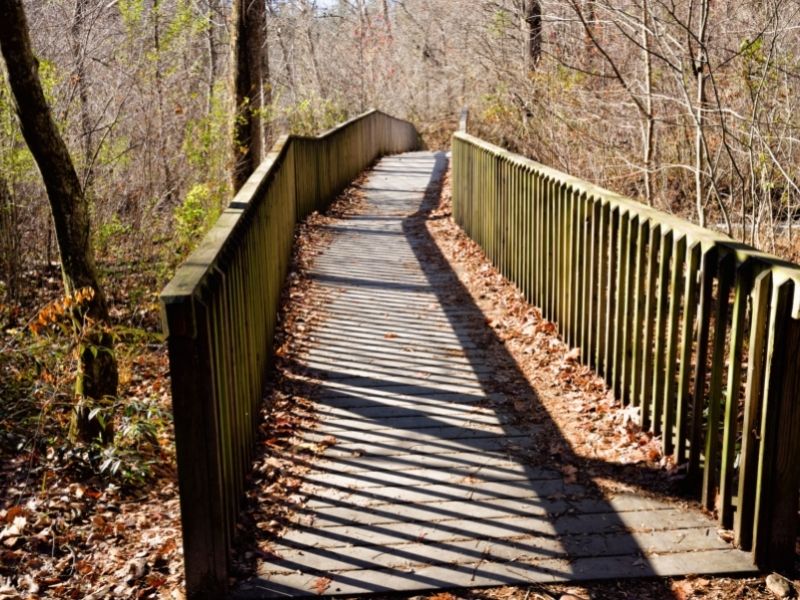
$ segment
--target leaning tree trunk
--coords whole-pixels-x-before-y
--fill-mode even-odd
[[[91,401],[97,402],[116,396],[118,380],[117,367],[112,351],[112,340],[104,325],[108,315],[106,302],[97,278],[92,250],[88,203],[66,145],[57,128],[43,92],[38,72],[38,62],[33,53],[22,0],[4,0],[0,5],[0,50],[5,60],[10,85],[23,136],[41,172],[51,208],[60,254],[65,293],[71,294],[89,287],[94,291],[83,315],[91,325],[81,330],[80,365],[77,390],[81,398],[73,422],[73,434],[84,441],[100,437],[109,442],[112,435],[110,420],[102,424],[97,418],[89,419]]]
[[[233,126],[233,162],[231,181],[235,192],[244,184],[249,176],[257,167],[264,155],[265,131],[262,119],[262,110],[265,106],[265,98],[269,92],[267,79],[268,74],[264,72],[266,51],[266,23],[265,4],[263,0],[234,0],[231,17],[233,26],[231,35],[232,55],[232,80],[233,96],[236,104]]]

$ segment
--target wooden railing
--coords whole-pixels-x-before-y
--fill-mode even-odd
[[[663,451],[684,465],[700,489],[704,507],[718,512],[721,526],[734,529],[736,544],[753,552],[756,563],[763,568],[785,568],[794,562],[800,471],[800,269],[721,235],[506,151],[460,131],[453,137],[452,156],[453,211],[456,221],[484,250],[492,261],[559,329],[567,342],[581,349],[582,360],[603,375],[621,402],[637,407],[641,425],[662,437]]]
[[[280,295],[290,258],[295,224],[312,211],[321,210],[364,169],[380,155],[416,149],[419,137],[413,125],[373,110],[318,137],[284,136],[245,184],[198,247],[183,264],[161,294],[169,350],[187,588],[190,597],[218,597],[225,593],[230,548],[246,474],[249,470],[255,442],[255,428],[271,352]]]

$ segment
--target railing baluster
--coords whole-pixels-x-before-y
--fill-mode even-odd
[[[739,266],[736,273],[735,294],[730,334],[729,367],[724,406],[723,421],[724,426],[720,464],[720,507],[719,511],[720,521],[723,527],[730,528],[733,523],[733,485],[736,442],[738,433],[737,421],[741,384],[742,351],[744,336],[744,330],[748,301],[753,282],[753,270],[751,262]]]
[[[669,303],[669,270],[673,248],[673,231],[667,231],[662,234],[660,245],[661,249],[658,268],[658,285],[655,330],[654,361],[652,396],[652,409],[651,428],[655,434],[660,434],[662,429],[662,413],[667,364],[665,355],[666,343],[667,315]]]
[[[611,388],[617,398],[621,397],[622,373],[626,342],[624,337],[626,332],[623,324],[626,317],[625,312],[629,287],[628,273],[630,244],[629,245],[630,214],[626,212],[620,215],[620,227],[617,240],[614,246],[616,274],[616,282],[614,288],[614,299],[615,311],[612,315],[613,347]]]
[[[655,308],[657,302],[656,291],[656,283],[658,268],[658,260],[661,244],[661,226],[657,224],[651,224],[650,235],[650,241],[647,259],[647,272],[645,284],[645,301],[643,338],[641,394],[639,404],[641,411],[641,426],[645,429],[649,429],[651,423],[652,393],[654,362]]]
[[[770,301],[772,290],[772,272],[766,269],[756,277],[753,287],[748,348],[748,363],[742,431],[742,440],[736,514],[734,522],[735,543],[746,550],[751,550],[753,540],[758,469],[760,424],[767,350],[768,328],[770,313]]]
[[[798,520],[798,490],[800,486],[800,474],[797,467],[797,458],[800,453],[800,369],[790,361],[800,355],[800,323],[792,314],[795,283],[790,280],[780,283],[774,282],[766,357],[766,380],[761,422],[758,476],[756,495],[753,549],[757,565],[785,571],[794,567]]]
[[[675,447],[676,434],[675,430],[677,406],[676,395],[678,373],[676,367],[676,361],[678,356],[679,322],[681,304],[683,297],[684,274],[683,270],[686,257],[686,239],[683,235],[674,240],[674,248],[669,287],[670,292],[665,369],[665,383],[663,399],[663,427],[662,442],[664,455],[671,455]]]

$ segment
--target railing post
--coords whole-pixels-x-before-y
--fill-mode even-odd
[[[215,598],[225,593],[227,586],[227,533],[224,526],[225,521],[218,434],[218,415],[216,409],[207,307],[193,295],[163,297],[164,317],[164,329],[168,334],[172,398],[178,470],[187,597],[192,598]]]
[[[800,482],[800,371],[796,364],[800,351],[800,321],[791,318],[794,282],[788,280],[773,289],[766,362],[766,386],[762,414],[758,476],[756,497],[753,552],[757,565],[763,569],[790,570],[794,565],[798,517],[797,511]]]
[[[756,277],[751,295],[750,326],[744,412],[743,420],[737,507],[734,524],[735,544],[745,550],[752,549],[755,516],[755,495],[758,472],[759,439],[760,431],[760,410],[762,401],[772,277],[771,270],[766,270]]]

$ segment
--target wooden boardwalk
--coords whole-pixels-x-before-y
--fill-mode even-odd
[[[239,589],[236,596],[261,598],[312,595],[350,595],[366,593],[665,575],[754,572],[750,557],[720,540],[714,520],[676,501],[629,493],[608,497],[591,484],[565,480],[558,466],[535,458],[546,450],[537,445],[537,425],[525,425],[502,407],[508,399],[497,393],[480,339],[488,325],[448,267],[433,259],[437,251],[423,229],[413,226],[427,188],[438,180],[447,164],[443,154],[413,153],[382,159],[366,182],[367,206],[363,213],[335,226],[333,242],[316,261],[312,274],[317,286],[331,296],[329,304],[310,326],[311,344],[303,354],[303,363],[319,382],[319,427],[307,435],[314,441],[333,436],[336,440],[305,478],[302,492],[308,497],[295,522],[274,546],[278,559],[260,564],[257,578]]]

